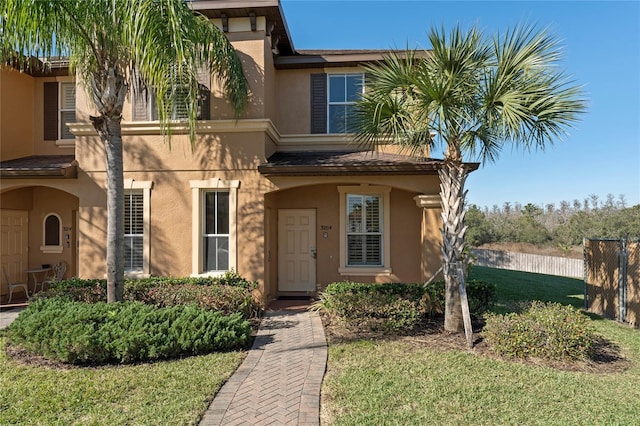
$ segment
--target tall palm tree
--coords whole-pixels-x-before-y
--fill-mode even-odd
[[[462,327],[458,276],[455,269],[463,257],[465,228],[464,215],[465,181],[470,171],[463,161],[465,155],[479,158],[484,161],[494,161],[504,145],[511,144],[528,149],[541,149],[563,136],[585,110],[586,104],[580,87],[571,82],[558,67],[561,54],[557,38],[532,26],[524,26],[490,38],[474,27],[467,31],[457,27],[446,33],[444,29],[432,29],[429,35],[432,51],[409,50],[392,54],[380,63],[367,67],[366,93],[356,107],[355,116],[359,129],[357,139],[366,144],[395,143],[417,156],[427,156],[435,146],[445,146],[445,156],[439,175],[441,182],[443,271],[446,283],[445,326],[446,331],[460,331]]]
[[[106,265],[108,289],[108,302],[122,300],[124,277],[124,220],[123,147],[121,133],[122,110],[125,99],[131,89],[139,86],[139,80],[157,93],[160,123],[169,138],[171,133],[171,104],[184,101],[191,142],[195,142],[199,90],[196,70],[206,67],[221,78],[228,98],[237,114],[241,111],[247,99],[247,85],[239,59],[225,36],[207,18],[192,11],[184,0],[50,0],[1,0],[0,5],[0,54],[4,60],[13,58],[17,54],[48,58],[59,55],[69,56],[70,69],[75,71],[93,103],[96,112],[90,119],[104,146],[106,158],[108,219]],[[28,66],[34,61],[22,61]]]

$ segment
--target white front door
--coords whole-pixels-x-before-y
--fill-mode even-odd
[[[315,230],[316,214],[315,209],[279,209],[278,217],[278,291],[307,292],[316,290],[316,234]]]
[[[14,282],[24,282],[24,272],[28,266],[28,212],[19,210],[6,210],[0,210],[0,262],[3,268],[5,268],[10,280]],[[4,283],[5,279],[3,272],[0,276],[3,283],[0,293],[3,294],[7,293],[7,284]]]

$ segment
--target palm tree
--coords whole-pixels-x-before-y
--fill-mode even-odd
[[[427,156],[435,146],[445,146],[445,156],[439,175],[441,182],[443,271],[446,283],[445,326],[446,331],[460,331],[462,327],[458,276],[456,270],[463,257],[465,228],[464,223],[464,184],[470,170],[463,161],[464,155],[477,157],[484,161],[494,161],[504,145],[511,144],[528,149],[543,149],[567,132],[587,106],[580,89],[556,67],[561,56],[558,39],[529,25],[488,38],[475,27],[465,32],[458,26],[446,34],[444,30],[433,29],[428,35],[433,49],[429,51],[408,50],[391,54],[381,63],[367,66],[366,92],[356,108],[355,117],[358,124],[358,141],[371,145],[391,142],[404,148],[415,156]]]
[[[157,93],[160,122],[168,138],[171,134],[171,105],[176,102],[185,102],[190,140],[195,143],[199,89],[196,71],[203,66],[221,78],[228,98],[237,114],[241,111],[247,99],[247,85],[240,62],[233,48],[224,35],[207,18],[192,11],[184,0],[67,0],[63,1],[25,0],[2,0],[0,4],[0,59],[13,60],[16,54],[46,58],[58,55],[68,56],[71,70],[75,71],[93,103],[96,113],[90,119],[104,146],[106,158],[108,219],[106,265],[108,289],[108,302],[122,300],[124,277],[124,221],[123,148],[121,130],[123,104],[130,89],[140,87],[139,80]],[[28,66],[34,61],[18,61]]]

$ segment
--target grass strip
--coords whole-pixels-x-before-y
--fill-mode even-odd
[[[5,337],[0,337],[0,424],[25,425],[183,425],[196,424],[223,383],[235,370],[243,359],[243,353],[238,351],[212,354],[156,363],[92,368],[78,368],[60,369],[34,365],[26,365],[7,358],[5,354]]]

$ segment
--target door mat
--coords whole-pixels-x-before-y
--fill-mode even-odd
[[[309,301],[310,299],[310,297],[305,295],[301,295],[297,296],[298,295],[284,295],[278,297],[278,300],[300,300]]]

